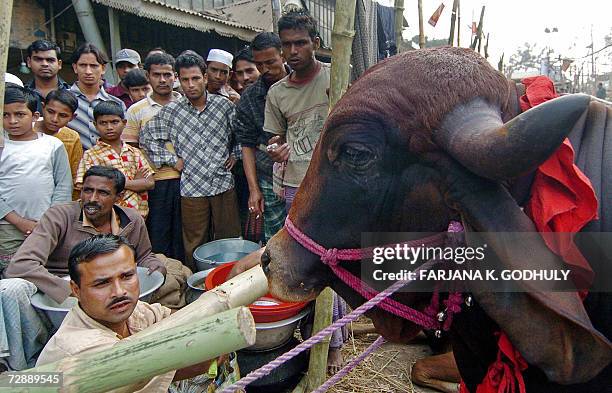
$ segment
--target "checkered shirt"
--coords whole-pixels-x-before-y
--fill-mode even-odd
[[[230,154],[232,146],[232,125],[235,115],[235,107],[228,99],[214,94],[207,94],[206,107],[200,112],[184,97],[168,104],[144,126],[140,134],[140,146],[158,169],[164,165],[175,166],[179,157],[184,159],[184,166],[181,176],[181,195],[187,197],[204,197],[218,195],[232,188],[234,184],[232,173],[226,169],[224,165]],[[166,142],[171,142],[175,149],[176,154],[166,148]]]
[[[154,172],[138,148],[133,147],[124,142],[122,147],[120,155],[108,144],[99,140],[95,146],[85,152],[78,168],[76,180],[76,187],[81,189],[83,184],[83,178],[86,170],[95,165],[110,167],[120,170],[128,180],[133,180],[135,177],[139,168],[144,168],[144,173],[145,177],[153,176]],[[148,195],[146,191],[138,193],[130,190],[125,190],[124,195],[117,205],[137,209],[142,216],[146,218],[149,210],[148,205]]]

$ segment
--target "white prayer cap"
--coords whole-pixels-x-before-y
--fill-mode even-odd
[[[5,72],[5,83],[12,83],[19,86],[23,88],[25,86],[24,85],[20,78],[12,74],[7,72],[6,74]]]
[[[230,68],[232,68],[233,55],[230,53],[226,51],[219,49],[211,49],[209,52],[208,56],[206,61],[208,62],[213,61],[221,63],[226,65]]]

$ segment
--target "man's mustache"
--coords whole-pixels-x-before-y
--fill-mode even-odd
[[[107,307],[108,308],[110,308],[119,303],[125,301],[132,301],[132,299],[130,297],[126,296],[121,296],[123,297],[119,297],[112,300]]]
[[[101,209],[101,206],[98,204],[94,202],[91,202],[86,204],[85,203],[84,208],[89,208],[89,207]]]

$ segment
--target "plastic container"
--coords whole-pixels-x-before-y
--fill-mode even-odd
[[[268,294],[260,298],[252,304],[249,307],[256,323],[265,323],[281,321],[292,317],[298,314],[308,303],[306,302],[284,302],[275,298],[268,293]],[[216,268],[208,274],[205,280],[206,290],[209,290],[225,282],[235,262],[226,263]]]

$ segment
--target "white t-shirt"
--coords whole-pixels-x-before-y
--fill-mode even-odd
[[[0,201],[3,207],[0,213],[0,218],[12,211],[25,218],[37,221],[52,204],[59,202],[71,202],[72,178],[66,150],[62,142],[57,138],[38,132],[38,138],[30,141],[11,141],[5,133],[5,143],[0,160]],[[7,224],[6,220],[0,220],[0,224]]]

